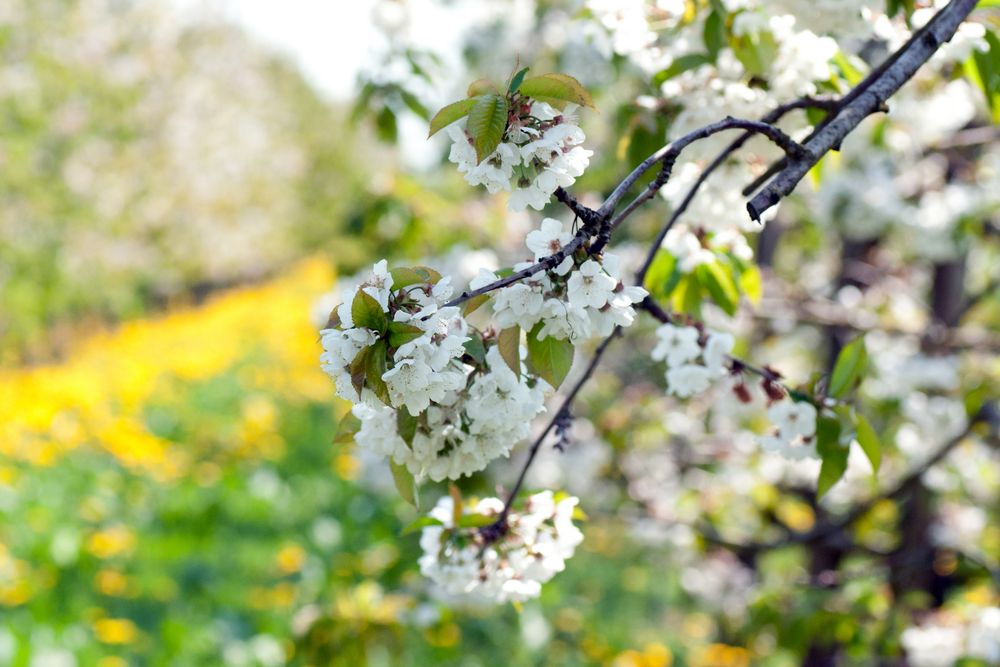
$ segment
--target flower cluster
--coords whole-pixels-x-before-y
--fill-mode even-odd
[[[454,479],[483,469],[493,459],[508,455],[513,445],[528,435],[531,420],[544,409],[545,383],[524,373],[514,374],[494,342],[469,326],[458,308],[443,305],[453,292],[448,280],[424,268],[389,270],[384,260],[375,265],[372,275],[348,294],[348,299],[335,310],[335,322],[321,332],[323,369],[335,380],[338,395],[353,402],[352,414],[359,422],[355,442],[406,467],[413,476]]]
[[[641,302],[649,293],[639,286],[625,286],[620,276],[620,263],[617,256],[606,252],[601,258],[589,257],[581,260],[569,255],[550,272],[536,274],[520,282],[497,291],[493,305],[495,319],[501,328],[519,327],[534,334],[539,340],[549,337],[576,342],[594,337],[610,335],[615,326],[629,327],[635,320],[634,304]],[[527,234],[527,245],[538,261],[553,254],[572,240],[572,235],[555,219],[545,218],[540,229]],[[469,286],[477,288],[497,280],[496,274],[484,270]],[[533,266],[533,262],[524,262],[513,267],[517,271]]]
[[[517,602],[538,597],[542,585],[563,569],[584,536],[572,521],[578,499],[570,496],[559,497],[549,490],[527,497],[522,510],[509,512],[506,518],[507,530],[499,539],[490,542],[476,527],[494,522],[503,510],[503,502],[497,498],[486,498],[471,506],[457,505],[453,497],[442,497],[429,515],[431,525],[423,527],[420,542],[423,553],[419,561],[421,572],[435,583],[443,594],[461,602]]]
[[[703,336],[699,329],[691,326],[681,327],[665,323],[656,330],[658,341],[651,354],[654,360],[667,362],[666,379],[668,392],[684,399],[708,390],[714,379],[726,374],[728,357],[736,341],[731,334],[712,332]]]
[[[483,185],[492,195],[502,190],[512,192],[507,206],[514,211],[523,211],[529,206],[539,211],[548,203],[556,188],[571,186],[588,166],[592,152],[581,147],[585,137],[583,131],[571,121],[570,108],[561,113],[546,103],[522,101],[510,118],[502,141],[492,153],[480,162],[464,121],[453,124],[447,130],[453,142],[449,157],[470,185]]]

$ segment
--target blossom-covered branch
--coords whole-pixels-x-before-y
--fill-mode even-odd
[[[882,66],[875,70],[852,90],[834,113],[803,142],[806,151],[799,156],[789,157],[781,172],[746,205],[752,219],[760,220],[762,214],[791,192],[812,167],[827,153],[838,148],[846,137],[869,115],[885,109],[886,101],[922,67],[939,48],[953,37],[963,21],[975,8],[978,0],[953,0],[942,9]]]

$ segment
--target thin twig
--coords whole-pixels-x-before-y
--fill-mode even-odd
[[[465,291],[445,304],[446,307],[457,306],[471,299],[488,293],[528,278],[544,270],[549,270],[555,268],[568,256],[577,251],[590,236],[589,232],[582,228],[571,240],[556,252],[528,267],[477,289]]]
[[[523,464],[516,482],[508,494],[502,511],[494,523],[481,529],[481,533],[487,543],[493,542],[504,534],[507,529],[506,521],[511,507],[525,480],[527,473],[543,443],[546,438],[559,421],[566,419],[570,413],[570,408],[582,388],[590,378],[610,344],[621,332],[621,327],[617,326],[597,347],[591,360],[584,372],[576,382],[544,429],[537,437],[530,447],[527,458]]]
[[[732,129],[741,129],[767,137],[788,155],[800,157],[804,156],[803,147],[782,131],[771,124],[760,121],[728,117],[692,131],[656,151],[638,166],[616,187],[597,211],[598,215],[602,217],[610,216],[621,199],[634,184],[651,168],[658,163],[662,163],[660,173],[657,178],[659,185],[652,190],[647,186],[645,198],[647,199],[666,182],[677,158],[686,147],[695,142],[720,132]]]

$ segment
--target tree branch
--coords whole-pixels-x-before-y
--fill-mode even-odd
[[[633,185],[651,168],[658,163],[662,163],[661,170],[654,183],[647,187],[640,202],[647,199],[667,182],[674,164],[682,151],[690,144],[720,132],[732,129],[741,129],[767,137],[790,157],[801,157],[805,154],[802,146],[778,128],[767,122],[728,117],[692,131],[658,150],[641,163],[616,187],[597,211],[598,216],[609,217],[619,202]],[[629,206],[634,210],[635,206]]]
[[[804,143],[805,153],[797,157],[787,156],[783,169],[746,206],[752,220],[759,221],[762,214],[788,195],[815,164],[828,152],[839,147],[844,138],[868,116],[885,108],[885,103],[936,52],[941,45],[951,39],[962,22],[975,8],[976,0],[953,0],[941,10],[883,65],[875,70],[851,91],[831,118],[823,122]]]

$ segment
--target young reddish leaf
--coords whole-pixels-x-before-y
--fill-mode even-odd
[[[387,386],[382,376],[386,371],[386,361],[387,343],[383,338],[370,347],[365,366],[365,383],[383,403],[390,406],[391,403]]]
[[[493,94],[498,94],[499,90],[493,82],[484,78],[473,81],[468,87],[467,92],[468,97],[472,98],[492,93]]]
[[[428,267],[420,266],[413,267],[400,267],[394,268],[389,271],[393,279],[393,289],[396,290],[418,284],[436,284],[441,278],[440,273],[435,270]]]
[[[472,137],[477,156],[477,161],[481,162],[495,151],[502,140],[506,127],[508,116],[508,102],[504,96],[494,94],[480,96],[469,113],[468,130]]]
[[[519,90],[521,95],[541,101],[555,100],[595,108],[590,94],[574,77],[559,73],[551,73],[525,79],[522,83]]]
[[[417,266],[412,268],[425,277],[426,282],[433,285],[438,283],[442,278],[441,274],[436,270],[432,268],[424,266]]]
[[[498,344],[501,356],[515,375],[519,378],[521,369],[520,356],[520,327],[515,326],[501,331],[498,337]]]
[[[445,127],[453,123],[466,116],[475,104],[477,100],[474,98],[456,101],[439,110],[431,120],[428,137],[429,138]]]
[[[371,347],[365,347],[358,353],[352,361],[349,368],[351,376],[352,386],[360,396],[364,386],[367,368],[367,358],[371,351]]]
[[[487,294],[481,294],[466,301],[462,306],[462,312],[465,317],[474,312],[489,300],[490,296]]]

